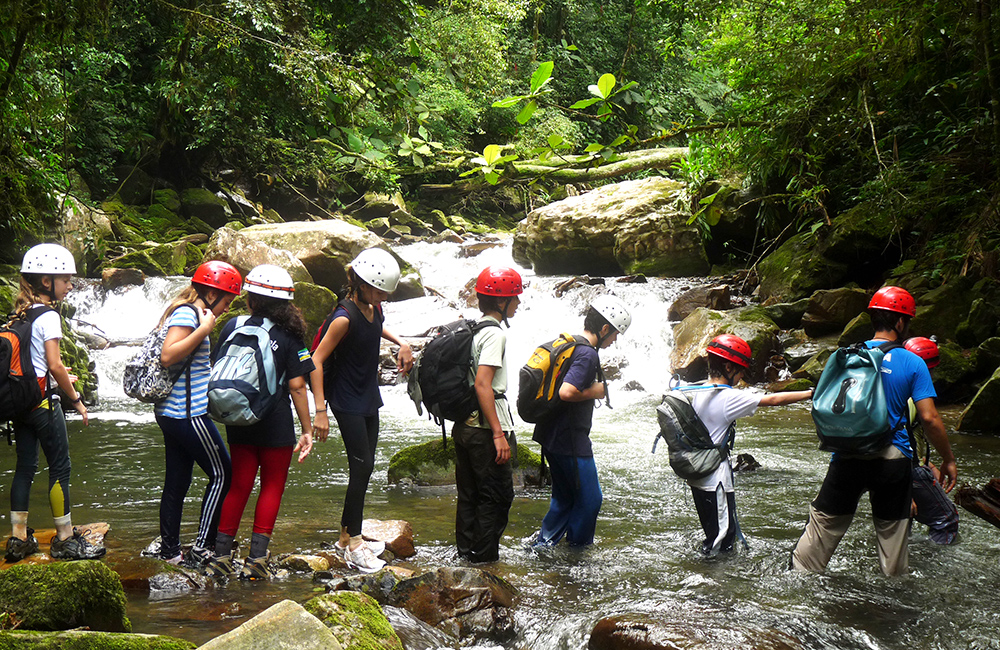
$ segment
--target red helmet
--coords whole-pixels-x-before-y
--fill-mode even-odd
[[[737,336],[730,334],[723,334],[714,338],[707,346],[707,353],[712,354],[732,362],[745,368],[748,368],[752,359],[752,352],[750,347],[745,340]]]
[[[914,337],[906,340],[904,344],[904,348],[912,352],[924,360],[930,370],[940,364],[938,345],[931,339],[924,337]]]
[[[879,309],[906,315],[910,317],[914,317],[916,313],[915,300],[909,292],[899,287],[892,286],[888,286],[880,289],[875,293],[870,302],[868,309]]]
[[[486,268],[479,274],[476,284],[476,292],[480,294],[504,297],[509,297],[521,294],[523,290],[521,277],[517,271],[509,267],[490,266]]]
[[[192,278],[192,283],[216,289],[236,295],[240,294],[242,283],[242,277],[235,267],[228,263],[220,260],[212,260],[202,263],[196,270]]]

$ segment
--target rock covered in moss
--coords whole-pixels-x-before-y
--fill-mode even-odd
[[[64,318],[62,322],[63,336],[60,342],[60,354],[64,364],[72,374],[76,375],[78,379],[75,385],[78,390],[89,403],[96,395],[98,387],[98,378],[94,372],[87,349],[81,342],[71,328],[68,321]],[[65,409],[70,409],[67,401]]]
[[[975,361],[958,344],[952,341],[939,343],[939,365],[931,371],[933,380],[940,402],[948,402],[965,401],[973,397],[974,390],[971,379],[975,371]]]
[[[837,341],[838,345],[843,347],[871,339],[874,334],[874,330],[871,323],[871,316],[866,312],[862,312],[845,325]]]
[[[718,335],[725,333],[737,335],[747,341],[753,354],[752,377],[762,377],[771,356],[781,352],[778,338],[779,328],[760,306],[722,312],[700,307],[674,327],[674,346],[670,358],[671,368],[687,381],[701,380],[707,376],[707,362],[706,349],[709,342]]]
[[[997,405],[1000,401],[1000,369],[999,367],[980,389],[973,399],[963,411],[958,422],[957,430],[963,432],[981,432],[995,435],[1000,434],[1000,422],[997,418]]]
[[[810,297],[807,309],[801,322],[803,328],[809,336],[816,337],[840,331],[850,322],[866,309],[870,299],[868,293],[861,288],[844,288],[816,291]]]
[[[333,311],[337,304],[337,299],[335,294],[327,288],[308,282],[295,282],[295,290],[293,302],[301,311],[306,322],[307,330],[304,343],[308,345],[312,342],[314,336],[328,315]]]
[[[16,623],[20,630],[63,630],[86,626],[94,630],[113,632],[131,632],[131,624],[126,615],[126,601],[123,589],[117,575],[101,561],[60,562],[42,565],[19,565],[0,572],[0,611],[8,613],[8,623]]]
[[[803,298],[797,301],[789,303],[775,303],[764,307],[766,313],[778,326],[784,329],[796,329],[801,327],[802,319],[809,305],[809,298]]]
[[[78,275],[87,276],[97,269],[105,257],[110,241],[115,238],[111,220],[103,211],[94,209],[69,195],[56,198],[62,210],[58,217],[62,230],[65,234],[61,243],[70,251],[77,262]]]
[[[387,479],[390,484],[410,483],[421,486],[455,485],[455,454],[454,443],[450,440],[445,448],[442,438],[436,438],[425,443],[404,448],[396,453],[390,460]],[[544,480],[541,470],[541,456],[522,443],[517,444],[517,463],[513,471],[514,485],[520,487],[528,485],[544,485]]]
[[[97,632],[91,631],[70,630],[58,632],[19,631],[0,632],[0,648],[7,650],[82,650],[86,649],[107,650],[191,650],[197,645],[185,640],[167,636],[144,634]]]
[[[228,201],[207,189],[201,188],[189,188],[182,191],[180,198],[182,209],[185,215],[199,218],[214,228],[222,227],[234,217]]]
[[[203,253],[197,246],[185,240],[162,244],[130,252],[114,260],[108,262],[107,268],[131,268],[140,270],[148,276],[159,276],[188,275],[202,262]]]
[[[313,598],[304,604],[305,610],[317,618],[332,631],[345,650],[402,650],[402,643],[386,617],[379,603],[372,597],[356,591],[338,591]]]
[[[683,199],[684,185],[661,176],[643,179],[610,184],[582,195],[569,197],[534,210],[517,226],[513,252],[515,260],[527,259],[540,274],[569,274],[620,275],[640,273],[656,276],[704,275],[710,269],[698,227],[687,223],[691,216]]]
[[[274,605],[231,631],[212,640],[200,647],[200,650],[266,649],[271,650],[345,650],[343,646],[331,630],[300,605],[290,600],[284,600]]]

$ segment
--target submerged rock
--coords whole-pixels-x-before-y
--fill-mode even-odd
[[[352,591],[340,591],[322,595],[305,602],[304,608],[330,629],[346,650],[366,650],[370,648],[379,648],[389,650],[402,650],[402,643],[379,604],[375,599],[363,593]]]
[[[587,650],[676,650],[680,648],[738,648],[766,650],[804,650],[805,646],[801,642],[777,630],[742,628],[734,625],[723,628],[696,620],[680,620],[642,613],[631,613],[604,618],[598,622],[591,633]]]
[[[126,615],[126,601],[124,591],[117,574],[100,561],[86,560],[71,562],[59,562],[43,565],[17,565],[0,572],[0,611],[5,612],[10,620],[16,621],[21,630],[64,630],[84,626],[94,630],[113,632],[130,632],[132,627]]]
[[[344,646],[330,629],[300,605],[290,600],[284,600],[269,608],[233,630],[208,642],[201,647],[202,650],[231,650],[257,648],[272,650],[344,650]]]
[[[394,454],[390,461],[387,476],[389,484],[398,484],[406,482],[420,486],[442,486],[455,484],[455,455],[454,442],[449,439],[446,448],[439,437],[425,443],[405,448]],[[534,486],[544,485],[547,479],[541,471],[541,456],[522,443],[517,444],[517,462],[513,470],[513,480],[515,487]]]

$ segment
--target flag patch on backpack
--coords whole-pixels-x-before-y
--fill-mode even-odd
[[[712,390],[725,387],[710,385],[671,389],[665,396],[657,408],[657,417],[660,429],[653,443],[652,451],[654,454],[659,438],[665,439],[668,449],[669,462],[676,475],[683,479],[697,480],[714,472],[729,455],[735,440],[735,422],[731,425],[722,443],[716,444],[692,405],[686,392],[694,390]]]
[[[211,371],[208,386],[209,411],[212,418],[227,425],[246,426],[260,422],[273,410],[282,395],[281,389],[284,384],[284,376],[277,376],[270,331],[276,325],[265,317],[260,324],[249,324],[250,316],[241,316],[236,319],[235,328],[221,345]]]
[[[528,362],[520,369],[517,408],[520,417],[528,423],[536,423],[553,416],[562,404],[558,394],[561,385],[569,368],[569,360],[577,345],[593,347],[585,337],[562,334],[558,338],[537,347]]]
[[[869,454],[882,450],[891,443],[894,433],[889,423],[888,407],[881,379],[881,365],[884,357],[894,349],[902,347],[898,342],[892,341],[870,349],[863,343],[840,348],[828,359],[813,395],[811,412],[820,442],[820,450],[856,454]]]
[[[462,421],[479,407],[473,383],[469,379],[472,374],[472,347],[475,334],[487,327],[499,327],[498,323],[489,319],[478,322],[470,319],[462,319],[437,328],[437,333],[424,349],[409,375],[408,392],[416,404],[418,413],[422,414],[421,404],[426,408],[430,417],[444,429],[444,420]]]
[[[46,307],[31,310],[15,317],[5,325],[0,326],[0,422],[6,422],[25,415],[38,406],[44,397],[31,360],[30,351],[32,326],[36,318],[53,309]]]

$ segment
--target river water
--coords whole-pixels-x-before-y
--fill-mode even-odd
[[[858,516],[825,575],[799,575],[786,570],[789,555],[824,474],[828,456],[818,451],[806,404],[763,410],[739,423],[736,451],[754,454],[762,469],[737,477],[737,504],[750,547],[723,559],[705,560],[697,553],[701,533],[688,488],[670,471],[664,451],[649,453],[656,427],[654,409],[667,382],[671,337],[666,315],[670,302],[688,283],[682,280],[653,280],[646,284],[624,284],[609,278],[606,286],[633,308],[634,326],[601,359],[622,369],[610,388],[613,408],[596,411],[592,438],[604,496],[595,545],[581,552],[562,547],[541,552],[527,550],[523,542],[536,532],[549,504],[546,489],[518,492],[501,550],[501,562],[489,568],[516,586],[518,638],[508,648],[585,649],[591,628],[604,616],[633,612],[656,614],[689,641],[678,646],[705,648],[774,647],[773,638],[792,640],[791,648],[999,648],[997,615],[1000,611],[1000,530],[962,511],[961,542],[951,547],[936,547],[917,524],[911,536],[911,575],[889,580],[879,573],[868,504],[863,501]],[[125,346],[92,352],[101,377],[101,405],[92,411],[89,428],[70,418],[73,522],[109,521],[108,562],[113,565],[135,555],[158,534],[158,503],[163,475],[162,440],[149,407],[127,399],[120,388],[121,366],[134,349]],[[386,485],[387,462],[397,450],[441,435],[431,422],[418,417],[402,386],[384,387],[380,443],[365,516],[411,521],[419,554],[400,564],[416,569],[457,563],[453,547],[454,492],[446,489],[401,489]],[[154,597],[131,593],[128,610],[135,631],[179,636],[200,643],[234,627],[284,597],[304,601],[316,590],[308,578],[295,576],[268,584],[232,584],[208,590]],[[272,545],[274,553],[312,550],[336,537],[348,470],[342,444],[335,434],[303,463],[292,467]],[[456,307],[461,286],[487,263],[511,263],[509,243],[472,258],[460,258],[457,244],[415,244],[396,251],[421,271],[424,283],[450,299],[424,298],[386,305],[387,325],[398,334],[415,336],[472,309]],[[536,344],[565,330],[579,331],[584,307],[599,287],[577,287],[556,298],[554,288],[563,278],[538,278],[525,271],[530,284],[509,331],[509,363],[512,376]],[[105,294],[98,287],[82,288],[70,295],[80,318],[99,327],[113,340],[140,338],[154,325],[166,301],[185,281],[151,278],[145,286]],[[1000,439],[951,434],[962,479],[977,486],[1000,473]],[[188,499],[182,539],[192,539],[204,478],[197,469]],[[48,527],[44,473],[35,479],[32,525]],[[0,455],[4,485],[10,485],[15,455]],[[959,412],[944,408],[946,425],[953,425]],[[519,429],[520,441],[530,441],[530,428]],[[240,537],[249,537],[245,519]],[[625,391],[630,381],[642,387]]]

